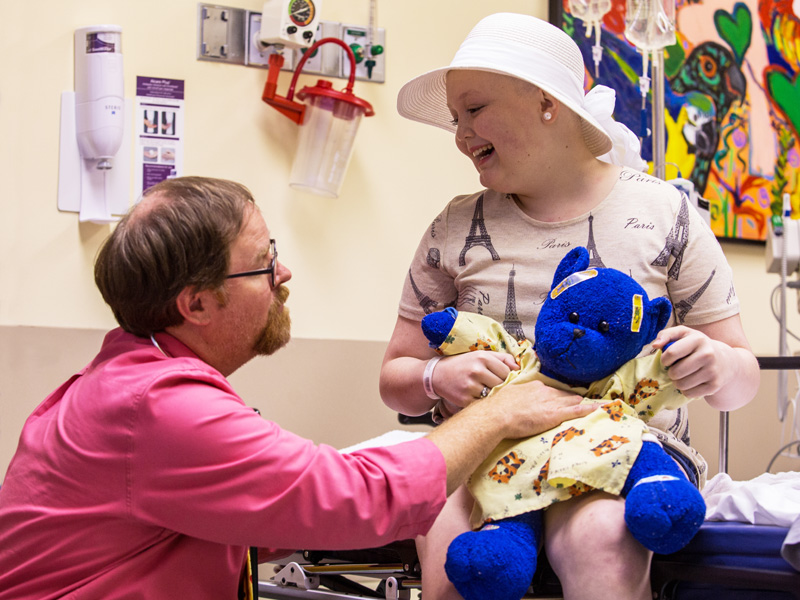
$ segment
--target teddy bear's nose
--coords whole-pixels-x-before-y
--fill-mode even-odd
[[[573,328],[573,339],[577,339],[583,337],[585,334],[585,330],[577,328]]]

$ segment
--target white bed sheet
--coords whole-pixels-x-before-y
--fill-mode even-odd
[[[727,474],[721,473],[709,480],[702,492],[707,505],[706,519],[714,521],[733,521],[749,523],[757,525],[772,525],[790,529],[784,541],[781,554],[795,569],[800,570],[800,472],[783,472],[774,474],[766,473],[751,480],[743,481],[732,480]]]

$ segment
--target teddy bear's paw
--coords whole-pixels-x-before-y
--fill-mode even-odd
[[[626,502],[625,519],[628,527],[634,537],[647,548],[659,554],[667,554],[675,552],[684,547],[692,538],[703,523],[706,507],[700,492],[685,478],[668,475],[656,475],[639,480],[627,495]]]
[[[422,319],[421,326],[423,332],[428,340],[431,347],[436,348],[443,344],[452,329],[458,314],[457,310],[449,306],[447,309],[428,314]]]
[[[449,545],[445,567],[448,577],[465,600],[519,600],[529,588],[536,568],[537,548],[540,529],[532,527],[526,523],[505,521],[489,525],[482,530],[461,534]]]

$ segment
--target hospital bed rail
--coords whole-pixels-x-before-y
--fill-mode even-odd
[[[413,540],[404,540],[375,549],[343,551],[304,551],[296,553],[276,564],[275,573],[268,581],[258,581],[258,597],[275,599],[302,598],[308,600],[363,600],[367,598],[383,598],[387,600],[410,600],[412,591],[421,589],[420,568]],[[263,564],[260,570],[265,571]]]

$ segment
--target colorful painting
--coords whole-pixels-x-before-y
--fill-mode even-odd
[[[764,241],[770,216],[781,213],[783,194],[789,194],[794,217],[800,212],[798,173],[800,156],[800,0],[676,0],[677,43],[664,49],[666,150],[666,178],[687,177],[710,206],[712,229],[719,238]],[[584,22],[570,14],[567,0],[554,0],[554,20],[580,45],[586,67],[587,90],[598,83],[614,88],[617,94],[616,116],[643,139],[643,157],[652,161],[652,140],[645,129],[652,123],[651,89],[647,95],[644,111],[639,81],[643,66],[641,53],[624,37],[626,0],[612,0],[610,11],[603,18],[601,32],[602,58],[596,73],[592,54],[595,35],[587,38]]]

